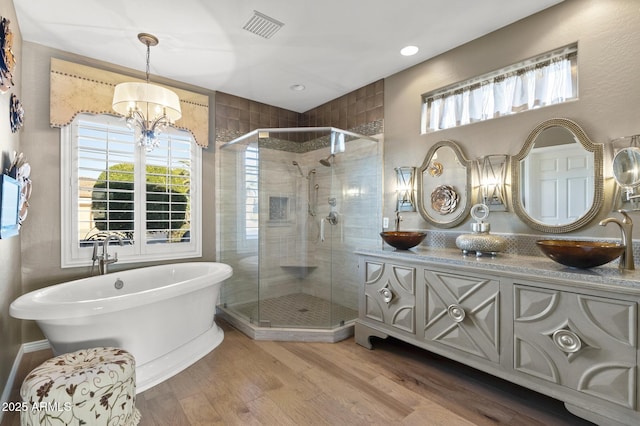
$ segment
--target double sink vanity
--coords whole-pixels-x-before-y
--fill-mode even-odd
[[[640,352],[638,341],[640,290],[640,271],[633,270],[630,219],[626,236],[621,221],[616,220],[622,231],[627,263],[613,262],[589,269],[569,268],[540,255],[514,253],[512,249],[494,256],[464,254],[452,247],[435,247],[425,243],[409,250],[395,250],[389,246],[358,250],[360,279],[359,316],[355,325],[355,342],[372,350],[372,337],[385,338],[391,336],[562,401],[571,413],[601,425],[640,425],[640,396],[638,392]],[[605,214],[603,180],[603,145],[592,143],[575,123],[564,119],[554,119],[543,123],[532,132],[520,153],[511,158],[511,204],[518,217],[531,228],[550,234],[538,239],[562,241],[560,234],[577,230],[589,224],[598,225],[597,217]],[[435,145],[428,153],[418,175],[418,211],[428,223],[438,228],[454,227],[467,219],[473,198],[469,162],[454,142],[444,141]],[[545,191],[543,196],[535,187],[550,177],[539,175],[549,163],[544,158],[563,159],[562,151],[568,151],[566,162],[574,161],[587,171],[586,175],[568,177],[583,188],[580,196]],[[443,187],[455,193],[457,206],[448,213],[432,202],[434,193]],[[541,201],[554,195],[558,214],[551,219]],[[453,168],[457,170],[447,179],[444,172]],[[578,218],[570,213],[580,208]],[[614,220],[600,220],[602,226]]]
[[[360,315],[355,325],[355,342],[372,349],[371,336],[384,338],[391,336],[563,401],[572,413],[603,425],[623,424],[640,425],[638,406],[638,304],[640,300],[640,271],[622,271],[615,265],[586,270],[570,269],[539,256],[500,255],[495,257],[462,256],[459,250],[419,248],[406,251],[387,249],[360,250],[359,270],[362,288],[359,304]]]

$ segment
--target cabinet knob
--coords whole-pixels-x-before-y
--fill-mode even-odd
[[[447,308],[448,314],[453,321],[458,323],[463,321],[466,315],[464,309],[460,306],[456,304],[452,304]]]
[[[391,290],[387,288],[382,288],[384,289],[379,290],[379,295],[380,293],[382,297],[384,302],[385,302],[388,304],[393,300],[394,296]]]
[[[554,332],[552,336],[555,345],[562,351],[566,353],[574,353],[580,350],[582,346],[582,343],[580,337],[572,331],[562,329]]]

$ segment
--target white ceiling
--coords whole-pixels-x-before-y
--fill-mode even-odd
[[[386,77],[562,1],[554,0],[212,0],[14,0],[19,26],[24,40],[44,45],[141,71],[145,69],[145,46],[138,41],[137,34],[144,31],[159,37],[159,45],[151,48],[151,74],[165,77],[205,88],[224,92],[298,112],[303,112],[377,80]],[[241,29],[255,10],[284,23],[283,27],[269,40]],[[421,48],[417,55],[405,58],[398,53],[401,48],[411,44]],[[296,83],[306,86],[305,91],[294,91],[289,88]]]

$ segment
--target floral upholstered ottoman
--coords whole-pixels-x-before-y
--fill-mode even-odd
[[[136,383],[135,378],[135,359],[129,352],[116,348],[102,347],[83,350],[58,356],[48,360],[36,368],[25,378],[20,391],[23,407],[21,414],[21,426],[30,426],[56,424],[65,425],[121,425],[125,426],[136,425],[140,419],[140,415],[135,406]]]

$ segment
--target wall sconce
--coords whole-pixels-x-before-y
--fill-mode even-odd
[[[505,189],[507,173],[507,155],[500,155],[488,155],[480,158],[477,162],[479,181],[479,202],[488,206],[491,211],[507,211],[506,193]]]
[[[400,167],[395,168],[397,181],[396,183],[397,203],[396,210],[397,212],[416,211],[415,177],[416,173],[416,167]]]

